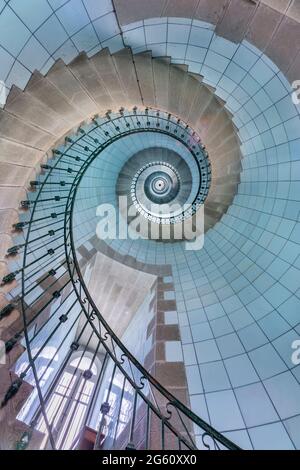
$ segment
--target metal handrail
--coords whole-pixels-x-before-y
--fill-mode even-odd
[[[120,372],[124,379],[124,385],[129,384],[133,391],[134,395],[131,423],[128,427],[128,433],[127,445],[134,446],[132,441],[136,426],[136,416],[141,409],[141,401],[146,410],[147,422],[147,430],[152,416],[158,417],[161,424],[161,437],[163,449],[166,444],[165,439],[165,427],[178,441],[179,448],[195,449],[194,435],[195,427],[202,429],[201,436],[203,446],[207,448],[213,447],[219,449],[220,445],[228,449],[239,449],[239,447],[195,414],[156,380],[130,352],[112,330],[97,308],[90,294],[83,278],[77,257],[73,231],[73,222],[74,206],[79,185],[86,171],[97,156],[113,142],[127,135],[144,131],[158,132],[169,135],[183,143],[193,155],[197,144],[201,145],[199,139],[187,125],[169,114],[152,111],[157,122],[165,125],[166,130],[159,126],[152,127],[148,124],[143,128],[139,120],[148,116],[148,108],[143,112],[135,111],[125,115],[123,111],[116,117],[107,116],[107,120],[100,124],[95,120],[92,128],[87,132],[81,130],[78,139],[66,139],[71,144],[65,152],[56,152],[59,156],[54,165],[45,167],[49,171],[44,180],[38,187],[37,196],[31,209],[30,220],[26,222],[24,227],[27,231],[24,247],[23,262],[22,267],[15,275],[21,274],[21,282],[22,290],[21,303],[24,326],[23,330],[29,362],[28,367],[22,375],[21,380],[25,378],[28,368],[32,369],[40,404],[40,408],[35,418],[42,415],[48,432],[51,445],[54,449],[56,445],[47,413],[47,404],[48,396],[44,398],[40,385],[34,357],[31,352],[31,344],[28,332],[29,323],[26,316],[27,308],[25,301],[25,294],[27,290],[27,271],[31,272],[31,262],[26,266],[27,254],[27,248],[30,244],[30,234],[35,223],[34,216],[41,196],[45,188],[51,187],[50,175],[57,170],[65,170],[57,166],[66,158],[74,158],[67,154],[77,145],[81,148],[79,153],[87,157],[77,160],[79,169],[74,174],[70,173],[65,198],[65,210],[58,215],[63,214],[63,231],[64,261],[67,265],[69,277],[81,309],[94,334],[98,339],[98,348],[102,346],[114,365],[114,373],[109,382],[108,402],[116,371]],[[105,135],[106,139],[102,144],[98,144],[89,135],[96,130],[101,130],[109,124],[113,125],[118,134],[113,135]],[[115,124],[122,119],[136,119],[136,127],[132,127],[121,132]],[[89,136],[92,151],[88,156],[84,153],[88,147],[80,142]],[[157,395],[163,402],[164,413],[159,407],[153,398]],[[212,438],[212,446],[205,442],[206,437]],[[176,132],[171,132],[170,125],[176,126]],[[179,417],[179,431],[174,424],[174,420],[177,424]],[[102,419],[108,414],[103,411]],[[176,410],[176,416],[173,415],[172,410]],[[93,322],[98,319],[98,326]],[[177,134],[180,128],[181,135]],[[122,405],[121,398],[120,409]]]
[[[207,434],[229,449],[239,449],[239,447],[220,433],[190,410],[155,379],[136,359],[124,345],[111,329],[99,311],[90,294],[81,273],[76,253],[75,245],[73,237],[72,222],[72,215],[74,211],[74,205],[78,188],[81,180],[84,175],[86,168],[81,175],[78,181],[74,182],[74,195],[71,190],[69,197],[70,203],[70,210],[69,225],[65,217],[65,238],[66,240],[70,239],[70,244],[72,256],[72,261],[76,269],[76,273],[79,281],[84,291],[86,299],[91,306],[93,311],[97,316],[106,331],[127,358],[138,369],[141,374],[141,378],[145,379],[168,400],[168,405],[178,409],[196,425],[203,429]],[[66,251],[66,255],[68,262],[70,272],[71,274],[70,252]],[[103,338],[99,334],[99,339],[103,340],[103,345],[109,338]],[[108,353],[113,360],[117,360],[111,353],[107,348]],[[73,282],[73,286],[77,292],[76,282]],[[84,304],[82,301],[82,306],[84,309]]]

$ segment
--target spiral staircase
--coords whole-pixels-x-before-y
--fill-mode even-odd
[[[51,181],[53,173],[68,176],[67,184],[78,176],[77,168],[91,150],[102,149],[104,145],[95,143],[84,128],[92,124],[92,130],[98,121],[94,113],[98,110],[99,116],[104,116],[97,139],[110,130],[116,118],[110,116],[111,110],[116,109],[119,102],[135,111],[127,116],[138,116],[137,106],[176,112],[177,119],[165,112],[165,122],[185,133],[186,124],[182,125],[181,120],[193,124],[195,129],[201,129],[205,122],[206,147],[209,152],[215,177],[206,202],[206,229],[213,226],[227,209],[236,193],[241,165],[239,143],[230,115],[224,108],[224,103],[213,95],[213,90],[203,84],[201,76],[187,73],[186,68],[171,64],[169,58],[153,59],[150,53],[133,54],[129,48],[111,55],[106,48],[90,59],[83,52],[68,66],[59,59],[51,68],[45,77],[35,71],[23,92],[13,86],[2,113],[1,130],[8,139],[6,129],[10,129],[11,135],[18,143],[5,142],[8,146],[8,152],[17,152],[16,145],[27,146],[26,159],[31,158],[34,163],[42,156],[42,163],[24,175],[18,164],[10,165],[7,177],[14,181],[18,180],[23,187],[30,177],[30,191],[25,200],[21,201],[21,211],[17,220],[8,218],[6,232],[10,232],[13,220],[15,233],[3,241],[4,256],[10,266],[19,266],[13,273],[4,268],[3,288],[11,293],[11,303],[2,303],[7,324],[2,336],[9,356],[9,365],[3,391],[5,395],[3,413],[10,413],[3,418],[12,424],[12,435],[3,429],[8,445],[20,435],[20,425],[15,417],[33,389],[26,382],[26,375],[21,380],[9,371],[24,349],[20,343],[24,333],[22,310],[26,310],[26,330],[48,306],[51,298],[57,291],[62,295],[70,289],[68,273],[62,274],[49,285],[46,295],[36,297],[33,304],[19,307],[19,302],[27,304],[25,296],[26,288],[19,289],[28,267],[33,278],[28,287],[31,292],[49,277],[48,272],[57,265],[59,257],[47,237],[55,209],[58,213],[54,226],[64,217],[68,207],[59,195],[48,198],[39,194],[38,200],[49,201],[48,212],[37,220],[42,226],[44,233],[34,230],[37,236],[33,237],[35,243],[29,252],[34,261],[23,264],[22,252],[29,244],[26,227],[33,224],[31,207],[45,173],[51,170]],[[151,95],[144,84],[145,73],[153,69],[152,87],[161,88],[160,79],[169,76],[169,95],[162,94],[163,102]],[[46,258],[55,254],[55,263],[51,260],[42,267],[36,251],[42,247],[47,246]],[[64,136],[69,128],[73,129],[73,133],[55,143],[55,147],[44,156],[43,152],[53,145],[57,134]],[[62,167],[56,163],[56,157],[61,154],[69,156]],[[143,129],[157,131],[156,123],[144,124]],[[59,179],[45,192],[52,193],[60,183]],[[34,436],[30,442],[34,447],[40,436],[33,430]],[[74,155],[68,155],[68,148],[72,148],[74,141],[77,145]],[[221,166],[216,160],[220,153],[225,156]],[[59,246],[64,247],[63,232],[61,238]],[[35,213],[42,211],[35,202]],[[30,267],[37,262],[39,271]],[[62,143],[64,150],[55,150]],[[125,113],[121,110],[118,114],[120,119]],[[176,89],[177,103],[173,102]],[[148,111],[149,120],[154,112]],[[109,134],[108,143],[114,137]],[[57,244],[56,230],[53,235]],[[229,176],[224,178],[224,170]],[[75,154],[79,151],[82,158]],[[232,142],[235,149],[232,153]]]
[[[154,257],[142,258],[128,245],[102,240],[95,236],[95,222],[92,218],[100,201],[106,203],[112,202],[112,188],[117,208],[117,196],[126,196],[128,205],[147,207],[146,197],[141,189],[153,174],[160,185],[172,178],[180,204],[188,200],[194,212],[190,214],[194,224],[197,211],[204,208],[204,233],[212,233],[222,220],[233,219],[246,201],[238,200],[236,213],[230,211],[239,191],[243,171],[252,167],[243,161],[243,144],[234,115],[212,85],[208,84],[200,73],[191,72],[186,63],[174,63],[171,56],[154,57],[150,49],[136,53],[130,46],[112,53],[106,47],[90,57],[83,51],[68,64],[59,58],[44,75],[35,69],[23,90],[13,84],[0,115],[1,286],[0,339],[5,343],[6,363],[0,367],[0,449],[19,449],[238,449],[242,446],[229,434],[220,430],[199,412],[191,411],[191,394],[183,360],[174,360],[172,370],[161,350],[167,340],[183,340],[177,326],[164,324],[162,310],[173,311],[177,305],[164,294],[175,289],[169,279],[177,271],[171,263],[172,253],[167,251],[159,262],[159,241],[152,242]],[[144,322],[144,330],[153,342],[146,360],[133,353],[126,335],[134,316],[126,318],[124,303],[137,312],[147,296],[150,321]],[[62,407],[72,423],[89,387],[92,391],[78,428],[70,435],[58,412],[53,411],[53,394],[62,396],[58,409]],[[60,337],[56,354],[63,351],[64,362],[51,374],[56,355],[43,356],[55,336]],[[125,18],[124,3],[120,0],[114,3],[120,18]],[[70,374],[72,387],[63,389],[62,376]],[[198,189],[190,200],[189,180],[196,181]],[[108,294],[109,286],[96,277],[109,278],[116,291]],[[160,220],[149,217],[146,236]],[[90,361],[85,369],[79,365],[88,352]],[[172,225],[173,235],[183,222],[180,218]],[[300,322],[296,318],[290,326],[297,331]],[[106,183],[114,174],[115,188]],[[233,238],[241,249],[246,241]],[[70,392],[75,404],[64,400]],[[118,291],[115,279],[119,274],[121,287]],[[71,357],[76,357],[77,363],[70,368]],[[171,247],[181,242],[172,237]],[[160,190],[154,181],[149,187]],[[212,243],[222,242],[218,236]],[[96,408],[97,419],[91,415]],[[159,190],[154,201],[160,200]],[[217,259],[212,253],[207,259]],[[240,196],[247,199],[247,191]],[[118,156],[122,147],[124,155]],[[109,167],[113,155],[113,167]]]

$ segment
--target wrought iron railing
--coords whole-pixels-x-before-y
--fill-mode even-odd
[[[34,384],[34,391],[25,405],[21,414],[32,430],[36,429],[45,435],[43,447],[56,449],[77,447],[80,439],[80,432],[89,422],[91,416],[95,411],[99,414],[96,448],[107,449],[121,448],[148,449],[239,449],[236,445],[195,414],[160,384],[136,359],[115,334],[97,308],[88,291],[77,255],[74,237],[73,215],[78,187],[86,171],[96,158],[101,158],[101,152],[118,139],[137,132],[158,132],[171,136],[185,145],[197,161],[204,150],[199,138],[191,128],[172,115],[146,108],[143,112],[135,109],[131,112],[121,111],[117,114],[108,113],[104,119],[94,118],[92,122],[81,127],[75,136],[66,138],[66,145],[53,151],[53,158],[41,166],[43,172],[31,183],[32,191],[21,205],[26,210],[15,227],[17,244],[9,250],[12,272],[3,278],[3,284],[18,280],[17,287],[11,291],[12,302],[3,315],[8,314],[17,298],[21,309],[24,327],[6,343],[8,353],[22,340],[26,348],[25,357],[18,370],[19,378],[11,385],[1,406],[5,406],[21,387],[25,380]],[[18,448],[26,448],[30,433],[18,442]],[[94,368],[100,356],[102,359],[95,376]],[[75,353],[77,362],[75,366],[69,367]],[[84,361],[89,351],[88,366]],[[55,350],[51,352],[55,340]]]

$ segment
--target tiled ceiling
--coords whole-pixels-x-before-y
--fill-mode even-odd
[[[239,192],[228,212],[206,237],[204,249],[197,254],[184,251],[180,245],[160,247],[142,240],[131,246],[131,241],[113,241],[111,246],[123,254],[130,253],[142,262],[158,261],[172,264],[180,328],[193,410],[202,402],[200,415],[204,417],[206,408],[212,424],[222,431],[235,432],[232,438],[245,440],[244,447],[259,447],[261,443],[289,448],[298,445],[300,418],[300,369],[291,363],[291,343],[299,336],[300,276],[299,213],[300,143],[299,110],[290,100],[291,87],[286,78],[268,57],[247,41],[235,44],[217,36],[212,24],[186,19],[154,18],[125,26],[121,35],[111,0],[0,0],[0,77],[9,89],[13,83],[24,88],[35,67],[45,73],[59,56],[69,63],[82,49],[91,55],[107,45],[112,52],[128,44],[137,52],[148,48],[156,55],[170,55],[174,61],[187,63],[193,72],[203,73],[205,82],[216,88],[216,93],[226,101],[227,108],[233,113],[242,143],[243,167]],[[296,13],[300,0],[263,0],[265,4],[283,6]],[[81,214],[95,214],[94,207],[81,206]]]
[[[68,64],[80,51],[85,51],[90,56],[107,46],[113,52],[124,47],[123,36],[114,9],[113,0],[0,0],[0,79],[5,85],[7,94],[14,83],[23,89],[28,81],[32,72],[36,69],[45,74],[57,58],[61,58]],[[168,53],[174,58],[181,47],[175,44],[191,43],[186,59],[195,52],[199,54],[206,51],[193,48],[194,43],[200,44],[206,49],[210,40],[208,31],[194,30],[202,36],[189,38],[182,36],[188,31],[177,26],[169,28],[167,39],[164,23],[154,27],[145,29],[145,43],[150,44],[175,43],[169,47]],[[300,4],[299,0],[263,0],[262,2],[298,20]],[[126,42],[134,43],[134,31],[131,31],[131,40]]]
[[[88,55],[92,55],[102,48],[107,47],[113,52],[123,47],[123,43],[111,0],[12,0],[8,1],[0,0],[0,78],[5,84],[8,92],[13,83],[23,89],[29,79],[32,72],[36,69],[45,74],[57,58],[61,58],[68,64],[79,52],[86,51]]]

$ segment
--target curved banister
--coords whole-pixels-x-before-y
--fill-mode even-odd
[[[27,257],[32,258],[32,251],[28,251],[28,247],[37,242],[36,233],[31,240],[32,232],[44,233],[45,228],[35,216],[40,200],[43,211],[47,206],[47,198],[42,196],[49,194],[49,186],[53,189],[59,183],[51,181],[51,175],[67,169],[70,180],[62,186],[66,187],[67,194],[62,205],[64,209],[53,217],[53,213],[41,219],[53,218],[63,223],[61,239],[63,243],[63,250],[60,254],[67,266],[68,280],[76,295],[76,303],[86,318],[86,325],[90,325],[98,341],[97,350],[103,349],[110,360],[114,371],[108,382],[103,375],[103,384],[108,384],[107,395],[102,408],[99,436],[109,414],[109,401],[116,373],[122,374],[123,387],[119,411],[120,415],[125,384],[129,384],[133,392],[133,401],[131,415],[123,433],[126,437],[126,447],[134,447],[133,439],[137,423],[137,415],[143,414],[147,423],[147,431],[156,416],[161,424],[161,445],[164,449],[171,435],[176,438],[179,448],[197,449],[194,437],[195,429],[200,429],[201,439],[204,447],[239,449],[239,447],[216,430],[193,412],[158,382],[137,360],[117,337],[99,311],[90,295],[81,272],[77,257],[73,231],[73,215],[78,187],[87,169],[98,155],[113,142],[127,135],[145,131],[158,132],[168,135],[184,144],[195,158],[196,147],[201,145],[200,140],[189,126],[169,114],[147,109],[143,112],[134,109],[133,113],[124,114],[124,110],[114,117],[107,115],[107,120],[100,125],[96,118],[88,132],[80,128],[78,138],[67,138],[68,148],[64,151],[54,151],[58,158],[53,165],[43,165],[44,170],[49,171],[42,182],[37,181],[32,185],[38,189],[31,209],[30,220],[23,222],[22,228],[27,231],[25,241],[22,268],[13,273],[17,279],[21,273],[21,299],[25,339],[28,357],[28,365],[22,374],[21,380],[25,379],[27,373],[31,369],[33,374],[40,403],[40,407],[32,421],[32,427],[43,416],[52,447],[56,448],[55,438],[53,437],[52,426],[48,419],[47,408],[50,393],[42,391],[35,363],[36,357],[32,355],[28,328],[33,322],[27,318],[28,306],[26,300],[28,279],[32,276],[32,265],[37,261],[43,269],[56,272],[54,262],[48,261],[58,248],[48,250],[48,254],[27,264]],[[75,149],[81,156],[76,163],[80,168],[72,173],[69,167],[59,166],[66,158],[73,158],[67,152]],[[106,140],[100,144],[98,140],[92,137],[94,131],[101,131],[101,138],[103,129]],[[63,312],[58,326],[67,319],[67,315]],[[123,130],[119,123],[123,120],[127,123]],[[212,446],[204,441],[208,436],[212,441]],[[117,425],[112,446],[116,445]],[[114,132],[113,136],[107,129],[112,125]],[[39,262],[46,256],[46,266]],[[151,445],[149,435],[146,444],[147,448]],[[57,297],[61,291],[55,291],[52,295]],[[56,383],[56,376],[50,389],[54,387]],[[131,120],[133,124],[128,125],[126,119]],[[98,441],[98,446],[107,445]],[[49,244],[52,239],[49,230]],[[165,435],[165,427],[169,434]]]

